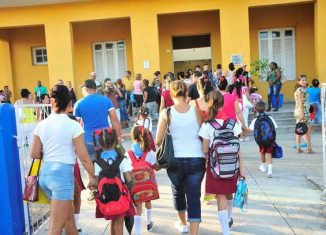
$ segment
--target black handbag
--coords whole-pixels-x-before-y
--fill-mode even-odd
[[[295,127],[295,134],[300,135],[304,135],[308,132],[308,128],[305,122],[300,121],[300,122],[297,123]]]
[[[174,151],[172,138],[169,127],[170,125],[170,108],[168,108],[167,111],[167,127],[165,135],[163,140],[162,143],[158,149],[157,153],[156,151],[157,164],[162,168],[168,169],[174,166]]]

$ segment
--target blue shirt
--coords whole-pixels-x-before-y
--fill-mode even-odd
[[[34,88],[34,92],[37,97],[39,97],[43,94],[47,94],[47,88],[44,86],[37,86]]]
[[[112,164],[116,159],[118,155],[116,151],[114,149],[112,150],[103,151],[101,154],[101,158],[108,162],[110,164]]]
[[[306,90],[309,95],[309,103],[321,103],[320,97],[321,93],[321,89],[318,87],[310,87],[306,89]]]
[[[92,142],[92,132],[98,129],[109,128],[108,117],[108,112],[115,109],[114,108],[112,101],[106,97],[98,94],[91,94],[83,98],[76,103],[74,109],[74,116],[83,120],[84,128],[85,132],[84,139],[86,143]]]

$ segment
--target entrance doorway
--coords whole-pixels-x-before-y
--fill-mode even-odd
[[[186,71],[191,68],[193,71],[196,65],[200,65],[202,68],[205,63],[211,66],[211,45],[210,34],[206,34],[204,35],[198,35],[178,36],[172,37],[173,45],[173,55],[174,71],[175,73],[181,71]]]
[[[92,44],[93,52],[93,59],[94,69],[97,74],[97,80],[103,82],[105,78],[109,78],[113,81],[115,81],[119,78],[123,78],[125,71],[127,67],[126,62],[126,58],[125,41],[109,41],[107,42],[97,42]]]

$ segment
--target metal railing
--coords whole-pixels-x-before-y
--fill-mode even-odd
[[[19,150],[20,165],[21,171],[22,187],[24,190],[25,184],[25,179],[29,171],[31,164],[32,160],[30,156],[30,149],[32,142],[33,134],[36,126],[38,122],[46,118],[51,112],[51,106],[42,104],[22,104],[18,102],[15,105],[16,120],[17,132],[17,143]],[[45,224],[49,216],[50,212],[50,208],[48,204],[43,204],[24,202],[25,226],[25,234],[36,234],[39,229]]]
[[[323,157],[323,166],[324,184],[324,192],[326,196],[326,132],[325,134],[326,128],[326,89],[326,83],[324,83],[322,84],[321,95],[321,103],[322,121],[322,139]]]

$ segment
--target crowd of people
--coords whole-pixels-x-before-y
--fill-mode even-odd
[[[111,220],[111,234],[123,234],[123,225],[133,218],[135,235],[142,234],[142,205],[145,205],[147,231],[153,230],[152,206],[149,200],[133,204],[144,196],[133,187],[139,176],[135,174],[139,161],[145,162],[141,169],[161,170],[155,155],[156,149],[162,147],[167,130],[173,139],[174,165],[165,171],[171,182],[174,208],[177,212],[178,219],[175,226],[178,231],[184,233],[199,234],[199,225],[202,220],[201,213],[201,184],[205,178],[205,200],[217,199],[217,215],[224,235],[228,235],[233,224],[232,210],[233,206],[233,196],[237,188],[237,183],[240,178],[245,179],[242,163],[243,159],[238,141],[248,141],[248,134],[252,131],[259,148],[261,162],[259,169],[269,177],[273,177],[272,164],[272,154],[275,143],[277,123],[264,112],[271,110],[271,97],[276,94],[276,104],[274,111],[278,111],[279,94],[282,86],[281,79],[281,72],[273,61],[267,80],[269,84],[268,106],[266,107],[258,90],[253,84],[245,65],[237,68],[231,62],[227,71],[223,71],[220,64],[215,71],[210,71],[207,65],[175,74],[168,72],[161,80],[161,73],[156,71],[151,82],[137,73],[134,80],[130,71],[126,71],[124,78],[115,80],[105,79],[103,83],[97,81],[95,71],[81,86],[83,97],[78,100],[70,81],[64,85],[61,79],[49,92],[39,81],[34,89],[35,99],[29,90],[22,88],[21,99],[15,103],[21,105],[39,103],[52,105],[52,112],[45,110],[46,114],[38,124],[34,132],[31,153],[31,158],[42,158],[44,163],[40,171],[39,185],[51,201],[49,235],[60,235],[64,229],[67,234],[78,234],[79,229],[80,193],[84,188],[79,175],[77,157],[87,172],[90,192],[89,200],[96,200],[96,217]],[[311,105],[314,109],[313,124],[320,125],[320,91],[318,79],[312,81],[313,87],[307,89],[307,77],[301,74],[294,94],[296,103],[295,112],[296,121],[306,123],[310,129],[304,136],[308,146],[307,153],[313,153],[310,138],[312,129],[309,125],[311,119]],[[116,198],[112,201],[118,201],[124,196],[128,206],[115,214],[107,212],[104,208],[103,200],[113,193]],[[260,136],[261,129],[260,124],[265,121],[270,127],[270,135]],[[114,178],[117,186],[113,189],[102,186],[107,178]],[[131,138],[132,143],[128,151],[124,151],[121,143],[127,138]],[[249,110],[254,110],[255,117],[250,126],[248,122]],[[301,135],[296,137],[297,153],[303,152],[300,148]],[[153,120],[158,120],[156,136],[153,135]],[[225,177],[222,173],[223,167],[232,168]],[[10,101],[11,93],[6,86],[6,101]],[[218,161],[230,155],[234,158],[230,161]],[[233,154],[226,154],[231,149],[221,147],[230,144]],[[38,115],[35,110],[23,117]],[[129,134],[122,129],[133,126]],[[146,173],[155,178],[155,172]],[[155,188],[150,191],[157,195]],[[159,198],[153,196],[151,200]]]

